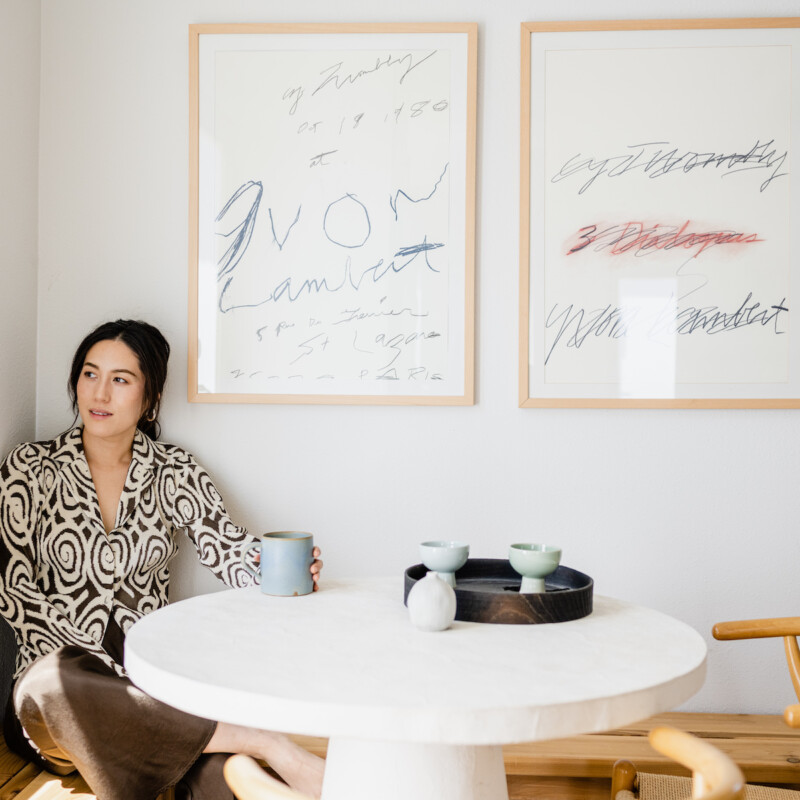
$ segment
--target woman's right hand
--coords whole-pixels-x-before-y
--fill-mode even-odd
[[[319,581],[321,570],[323,566],[323,562],[320,558],[321,554],[320,548],[315,546],[312,552],[314,559],[311,565],[310,570],[312,574],[313,586],[313,591],[317,591],[319,587],[318,583]]]

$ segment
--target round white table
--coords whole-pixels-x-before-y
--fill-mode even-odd
[[[688,626],[660,612],[596,595],[592,615],[572,622],[536,625],[498,625],[457,622],[445,632],[421,632],[411,625],[403,600],[403,579],[399,578],[324,582],[320,591],[303,597],[281,598],[262,595],[258,588],[230,590],[184,600],[152,613],[134,625],[125,641],[125,665],[133,681],[149,694],[180,709],[206,718],[298,734],[330,737],[322,800],[508,800],[501,744],[563,737],[619,727],[680,705],[701,687],[705,674],[706,646],[701,636]]]

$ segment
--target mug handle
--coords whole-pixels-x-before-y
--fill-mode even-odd
[[[260,583],[260,576],[258,568],[254,569],[245,561],[252,548],[261,546],[261,541],[254,541],[246,545],[242,551],[240,561],[245,570],[254,578],[255,582]]]

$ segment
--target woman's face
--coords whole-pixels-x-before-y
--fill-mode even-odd
[[[125,343],[115,340],[104,340],[94,345],[87,354],[77,384],[78,409],[84,426],[84,434],[109,440],[132,441],[137,424],[144,412],[144,397],[145,381],[136,356]]]

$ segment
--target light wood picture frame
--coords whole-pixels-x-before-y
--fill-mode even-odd
[[[800,264],[793,242],[798,223],[798,178],[792,174],[790,156],[800,133],[800,18],[523,22],[521,29],[521,106],[519,406],[523,407],[690,408],[800,408],[800,325],[791,325],[792,289],[798,286]]]
[[[477,23],[422,24],[251,24],[190,26],[189,344],[188,394],[190,402],[466,405],[474,403],[474,280]]]

